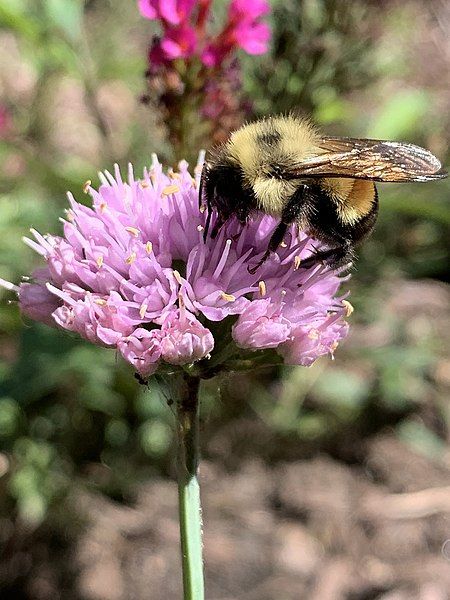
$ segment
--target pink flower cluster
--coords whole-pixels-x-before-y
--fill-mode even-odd
[[[33,319],[74,332],[93,343],[114,348],[144,377],[151,375],[161,364],[186,365],[215,355],[226,341],[232,356],[248,356],[256,350],[275,349],[288,364],[310,365],[318,356],[333,353],[340,339],[347,335],[348,326],[344,319],[350,304],[336,295],[342,279],[322,265],[302,269],[301,260],[312,252],[312,240],[291,228],[282,246],[253,275],[248,270],[264,253],[276,221],[268,216],[257,216],[244,226],[232,218],[215,238],[203,241],[204,213],[198,206],[198,179],[201,166],[197,166],[195,179],[189,174],[187,162],[180,163],[178,172],[164,173],[155,156],[152,167],[137,181],[130,166],[127,181],[123,181],[117,166],[114,177],[106,171],[97,192],[87,181],[86,190],[92,197],[92,208],[80,204],[69,194],[70,207],[63,222],[64,236],[42,235],[31,229],[34,239],[25,239],[26,243],[43,257],[47,264],[33,273],[32,279],[17,286],[2,281],[4,286],[18,294],[21,311]],[[228,333],[218,332],[219,323],[231,316]]]
[[[261,18],[269,12],[269,6],[267,0],[231,0],[228,11],[227,21],[222,31],[215,37],[208,36],[204,31],[211,7],[211,0],[138,0],[139,10],[144,17],[153,20],[159,20],[163,28],[163,38],[154,40],[149,52],[150,63],[154,67],[181,58],[186,59],[197,55],[206,67],[218,67],[237,48],[241,48],[250,54],[261,54],[266,51],[270,33],[267,23],[261,22]]]

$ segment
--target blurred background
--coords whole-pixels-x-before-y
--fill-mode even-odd
[[[268,368],[249,375],[229,375],[204,382],[202,414],[202,469],[207,597],[213,600],[300,600],[446,600],[450,594],[450,393],[449,181],[426,184],[380,186],[381,212],[376,232],[362,248],[351,279],[352,334],[333,360],[321,359],[311,368]],[[2,291],[0,311],[0,598],[39,600],[153,600],[179,598],[181,591],[174,468],[173,415],[154,385],[140,386],[127,366],[110,352],[58,331],[22,320],[9,293]],[[101,169],[132,161],[138,173],[156,151],[166,165],[182,158],[171,141],[157,103],[146,98],[147,48],[158,25],[141,17],[133,0],[0,0],[0,277],[13,282],[39,264],[38,257],[20,241],[30,227],[58,234],[68,189],[83,202],[83,183]],[[247,117],[298,109],[310,115],[329,134],[408,140],[428,147],[448,165],[450,120],[450,6],[445,0],[416,1],[272,0],[269,20],[273,31],[269,53],[262,56],[240,56]],[[183,147],[192,162],[197,152],[200,136],[194,130]],[[218,21],[226,3],[217,1],[213,13]]]

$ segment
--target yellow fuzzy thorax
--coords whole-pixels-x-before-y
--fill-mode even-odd
[[[296,190],[299,182],[294,180],[287,181],[273,177],[272,173],[273,165],[279,165],[288,170],[302,164],[306,160],[324,152],[319,146],[319,135],[309,121],[292,116],[271,117],[245,125],[232,134],[226,146],[226,154],[241,167],[245,186],[251,187],[256,197],[259,209],[274,216],[280,216],[286,202]],[[327,191],[336,204],[339,217],[343,223],[353,224],[371,210],[375,195],[373,183],[369,181],[338,178],[322,178],[317,181],[323,189]]]

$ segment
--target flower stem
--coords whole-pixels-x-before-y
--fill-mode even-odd
[[[203,600],[204,596],[203,564],[202,557],[202,527],[199,483],[197,478],[199,457],[199,401],[198,394],[200,379],[189,375],[185,373],[177,403],[178,459],[178,485],[180,530],[184,596],[184,600]]]

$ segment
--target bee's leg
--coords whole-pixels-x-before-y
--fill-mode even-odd
[[[223,226],[227,219],[225,218],[220,214],[218,214],[217,217],[216,221],[213,228],[211,232],[211,239],[215,239],[217,236],[222,226]]]
[[[199,186],[199,209],[201,209],[203,202],[203,193],[205,185],[205,179],[207,175],[207,168],[205,164],[204,164],[202,169]]]
[[[207,204],[207,215],[204,229],[203,234],[203,241],[206,242],[208,232],[210,225],[212,213],[212,208],[210,203],[208,199]]]
[[[337,269],[345,266],[352,262],[354,257],[353,246],[350,242],[346,241],[339,246],[326,250],[317,251],[307,258],[301,261],[299,268],[309,268],[318,264],[326,265],[333,269]]]
[[[281,221],[274,230],[270,239],[268,247],[261,259],[257,264],[257,265],[251,268],[247,268],[250,274],[254,274],[259,268],[270,256],[271,252],[275,252],[283,240],[287,230],[289,224]]]

